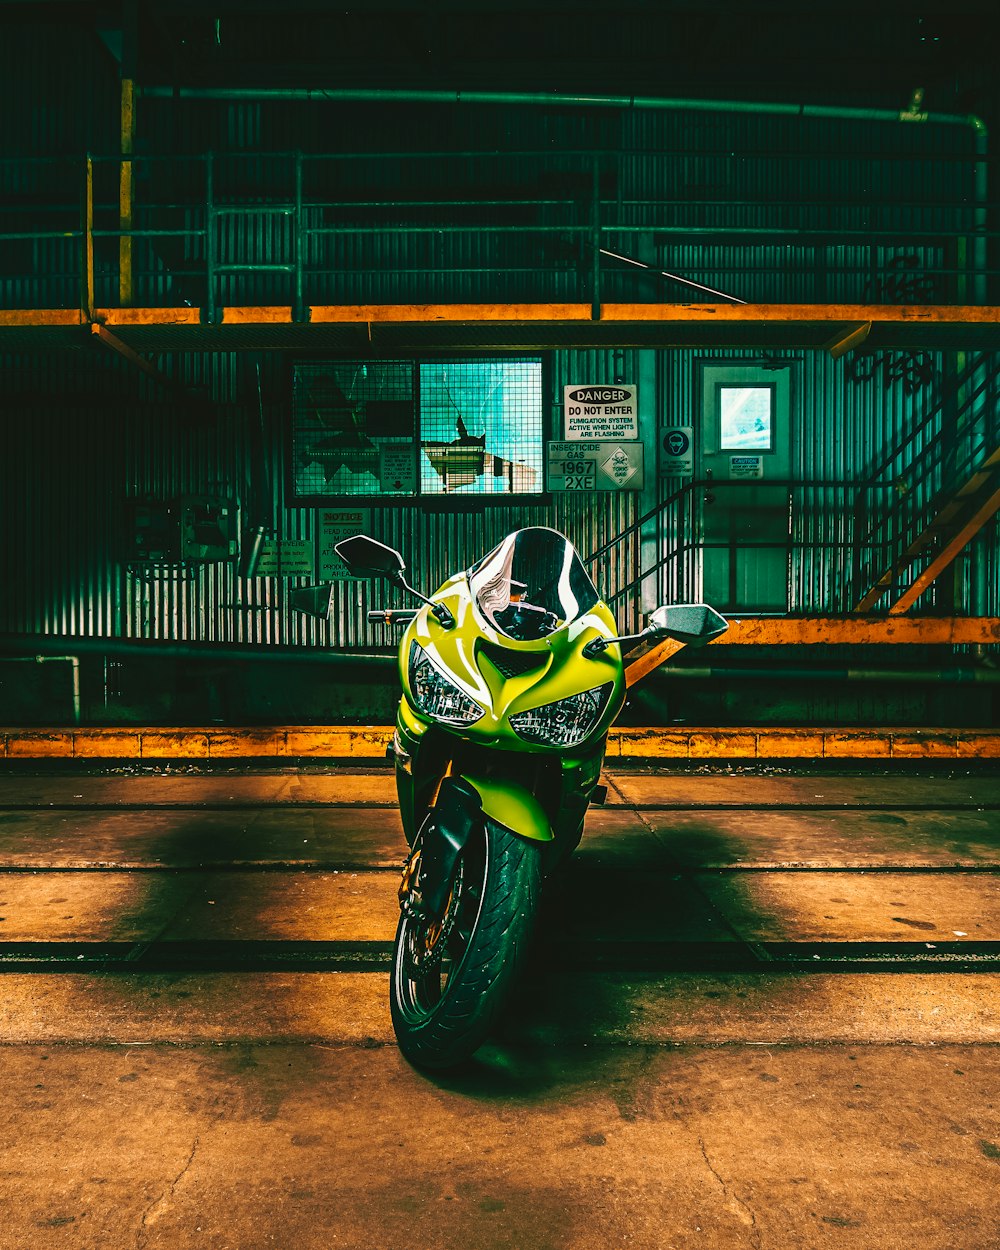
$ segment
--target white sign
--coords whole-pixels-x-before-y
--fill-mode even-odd
[[[310,540],[286,539],[279,540],[267,539],[261,545],[259,557],[255,570],[255,577],[290,577],[313,576],[313,545]]]
[[[379,479],[381,490],[386,492],[416,494],[416,459],[413,447],[381,446],[379,450]]]
[[[548,443],[547,476],[549,490],[561,492],[578,491],[587,492],[621,490],[641,490],[643,486],[644,451],[643,444],[637,441],[597,441],[585,442],[573,440]]]
[[[660,428],[660,474],[670,476],[693,476],[694,467],[693,444],[693,426],[673,427]]]
[[[337,542],[360,533],[367,533],[370,526],[371,512],[367,508],[348,509],[320,509],[318,515],[318,581],[349,580],[352,576],[334,549]]]
[[[634,440],[638,438],[638,416],[637,387],[633,385],[576,384],[564,387],[564,427],[566,440]]]
[[[763,457],[759,455],[735,455],[730,457],[730,480],[751,479],[758,479],[763,478]]]

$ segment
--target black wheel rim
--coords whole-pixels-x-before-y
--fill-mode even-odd
[[[470,838],[462,853],[453,889],[443,922],[443,932],[432,958],[426,956],[431,923],[404,914],[400,919],[394,962],[395,998],[400,1015],[412,1027],[418,1026],[432,1018],[447,996],[449,988],[463,966],[477,928],[485,889],[486,871],[486,838],[484,832]]]

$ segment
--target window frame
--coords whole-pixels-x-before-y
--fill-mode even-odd
[[[551,502],[547,481],[547,445],[552,437],[551,403],[547,401],[551,379],[551,353],[540,351],[528,353],[522,351],[463,353],[442,351],[417,354],[397,352],[361,354],[355,352],[291,357],[286,366],[287,413],[285,448],[285,495],[287,506],[296,508],[323,507],[417,507],[427,510],[467,511],[493,504],[535,504]],[[537,363],[540,367],[540,489],[534,492],[465,492],[459,489],[452,492],[422,493],[421,453],[423,442],[421,426],[421,364],[514,361]],[[415,490],[412,494],[385,494],[301,493],[295,479],[296,439],[294,401],[295,369],[302,365],[380,364],[395,362],[409,364],[413,370]]]

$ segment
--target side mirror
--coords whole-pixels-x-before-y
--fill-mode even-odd
[[[365,535],[358,534],[343,540],[335,544],[335,550],[353,574],[383,576],[397,582],[405,571],[406,566],[400,553],[380,542]]]
[[[717,611],[707,604],[679,604],[659,607],[649,615],[647,634],[658,639],[668,637],[690,645],[704,644],[719,636],[728,629],[728,623]]]
[[[594,638],[583,647],[583,655],[589,659],[598,656],[613,643],[632,644],[651,639],[655,640],[670,637],[684,644],[695,645],[705,644],[728,630],[728,622],[710,606],[705,604],[680,604],[659,607],[649,614],[647,627],[638,634],[614,638]]]
[[[449,629],[455,626],[455,619],[445,603],[435,603],[406,582],[404,575],[406,566],[400,553],[380,542],[365,535],[358,534],[336,543],[334,549],[347,566],[350,572],[357,575],[373,575],[387,578],[396,585],[430,606],[431,612],[444,628]]]

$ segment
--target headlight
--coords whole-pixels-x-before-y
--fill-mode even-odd
[[[434,665],[424,648],[414,641],[410,649],[408,668],[408,676],[410,692],[417,709],[430,718],[450,725],[469,725],[484,716],[484,709],[467,695]]]
[[[526,711],[510,715],[509,722],[519,737],[529,742],[565,747],[578,745],[589,736],[607,705],[614,683],[608,683],[599,687]]]

